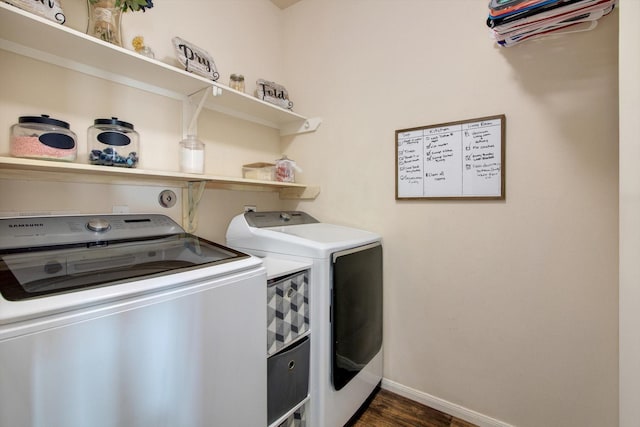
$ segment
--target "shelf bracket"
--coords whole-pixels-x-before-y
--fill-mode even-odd
[[[282,200],[311,200],[316,199],[320,192],[320,186],[309,186],[303,189],[295,188],[284,188],[280,189],[279,194],[279,198]]]
[[[188,182],[187,187],[183,189],[183,226],[188,233],[195,233],[197,226],[197,217],[198,207],[206,186],[206,181],[197,181],[193,182]]]
[[[317,117],[315,118],[308,118],[301,122],[296,122],[287,124],[282,126],[280,130],[280,136],[285,136],[305,133],[312,132],[316,131],[322,122],[322,118]]]
[[[215,86],[211,86],[188,96],[189,97],[183,101],[183,137],[190,135],[197,135],[197,121],[210,93],[213,97],[222,95],[222,89]]]

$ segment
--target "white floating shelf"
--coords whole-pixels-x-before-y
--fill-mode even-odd
[[[91,165],[87,164],[4,157],[0,157],[0,178],[31,180],[45,180],[65,182],[78,182],[81,175],[81,182],[104,183],[115,184],[119,183],[141,185],[187,187],[190,182],[204,182],[207,188],[249,191],[267,191],[280,192],[280,198],[315,198],[319,193],[319,188],[297,183],[288,183],[273,181],[264,181],[204,174],[204,175],[173,172]]]
[[[203,78],[106,42],[4,3],[0,2],[0,48],[22,55],[84,73],[178,99],[182,99],[186,96],[210,86],[211,82]]]
[[[209,96],[204,108],[213,110],[245,120],[250,121],[274,128],[279,129],[281,136],[315,131],[321,123],[321,119],[316,118],[310,119],[303,116],[292,111],[284,109],[259,99],[251,95],[236,91],[224,85],[214,82],[214,90],[219,94],[216,96]]]
[[[250,95],[238,92],[226,86],[156,60],[145,57],[134,52],[111,44],[4,3],[0,1],[0,49],[6,50],[25,56],[125,85],[176,99],[186,101],[189,97],[205,90],[215,90],[220,96],[210,96],[204,107],[209,109],[281,130],[282,135],[314,131],[320,125],[321,119],[310,119],[293,112],[265,102]]]

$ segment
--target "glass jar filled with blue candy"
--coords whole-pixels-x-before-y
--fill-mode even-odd
[[[113,166],[133,168],[137,167],[140,158],[139,149],[139,135],[134,129],[134,124],[119,120],[116,116],[109,119],[94,119],[94,125],[89,127],[87,139],[88,143],[89,163],[94,165]]]

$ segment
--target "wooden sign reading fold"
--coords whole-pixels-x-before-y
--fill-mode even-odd
[[[274,82],[261,79],[256,80],[256,96],[260,99],[286,109],[292,110],[293,106],[293,102],[289,100],[288,92],[285,87]]]

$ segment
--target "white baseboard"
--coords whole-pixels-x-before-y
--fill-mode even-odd
[[[411,388],[387,379],[383,378],[381,386],[384,389],[438,410],[466,421],[477,425],[481,427],[514,427],[514,426],[495,419],[431,395]]]

